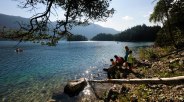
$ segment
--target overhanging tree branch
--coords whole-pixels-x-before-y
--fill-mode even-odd
[[[61,38],[66,35],[71,36],[69,35],[73,35],[69,32],[68,33],[68,29],[70,29],[74,26],[79,25],[85,25],[91,21],[106,21],[107,18],[112,16],[115,10],[113,9],[108,10],[109,6],[109,2],[112,0],[24,0],[26,1],[22,1],[19,3],[23,5],[22,8],[32,8],[31,10],[35,9],[35,8],[41,4],[44,5],[46,5],[46,8],[44,12],[42,13],[38,13],[31,18],[28,26],[20,26],[21,29],[20,32],[25,32],[21,34],[18,36],[22,39],[28,37],[31,39],[35,37],[35,38],[39,38],[40,35],[46,34],[51,41],[51,43],[54,43]],[[65,17],[61,19],[57,20],[57,21],[53,28],[50,27],[51,23],[49,21],[50,16],[52,13],[52,9],[56,10],[55,9],[55,8],[59,8],[63,10],[65,13],[64,15]],[[50,30],[54,32],[52,37],[50,37],[51,35]],[[15,0],[17,1],[19,0]]]

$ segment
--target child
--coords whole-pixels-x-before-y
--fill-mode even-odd
[[[114,57],[116,60],[116,65],[118,66],[122,66],[123,62],[122,58],[121,58],[116,55]]]
[[[114,78],[112,79],[115,79],[115,75],[116,63],[113,59],[110,59],[111,63],[110,68],[109,67],[107,73],[108,79]]]
[[[128,56],[127,61],[129,69],[132,70],[133,63],[133,59],[132,52],[130,49]]]
[[[112,59],[110,59],[111,63],[111,67],[112,66],[116,65],[116,62]]]

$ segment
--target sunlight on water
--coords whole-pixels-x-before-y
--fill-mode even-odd
[[[84,72],[87,74],[90,72],[88,70]]]
[[[88,89],[89,85],[86,87],[87,88],[83,90],[83,93],[86,95],[91,95],[91,90]]]
[[[103,70],[103,68],[107,68],[110,64],[109,58],[110,60],[115,54],[117,55],[124,56],[124,46],[127,45],[131,48],[135,48],[150,45],[153,43],[126,43],[106,42],[98,42],[94,41],[80,42],[61,42],[55,47],[42,46],[39,44],[35,44],[27,42],[28,43],[20,43],[19,47],[23,49],[23,52],[19,53],[14,52],[17,42],[11,41],[0,41],[0,97],[0,101],[5,102],[9,101],[10,102],[36,102],[34,101],[46,102],[52,95],[55,90],[62,90],[64,85],[68,82],[66,81],[76,79],[83,77],[90,79],[102,79],[106,78],[106,74]],[[89,91],[85,90],[86,95],[92,94]]]

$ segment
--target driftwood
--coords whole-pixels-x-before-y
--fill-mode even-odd
[[[158,58],[162,58],[173,54],[183,51],[184,51],[184,48],[183,48],[181,49],[180,49],[172,51],[169,53]]]
[[[171,85],[176,84],[184,84],[184,76],[177,76],[179,77],[164,78],[155,78],[141,79],[116,79],[102,80],[89,80],[89,82],[102,83],[107,83],[122,84],[126,83],[129,84],[173,84]]]

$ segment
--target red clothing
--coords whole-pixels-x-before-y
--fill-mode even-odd
[[[117,63],[121,63],[122,61],[123,60],[119,57],[117,57],[116,60]]]
[[[112,65],[116,65],[116,62],[112,61]]]

